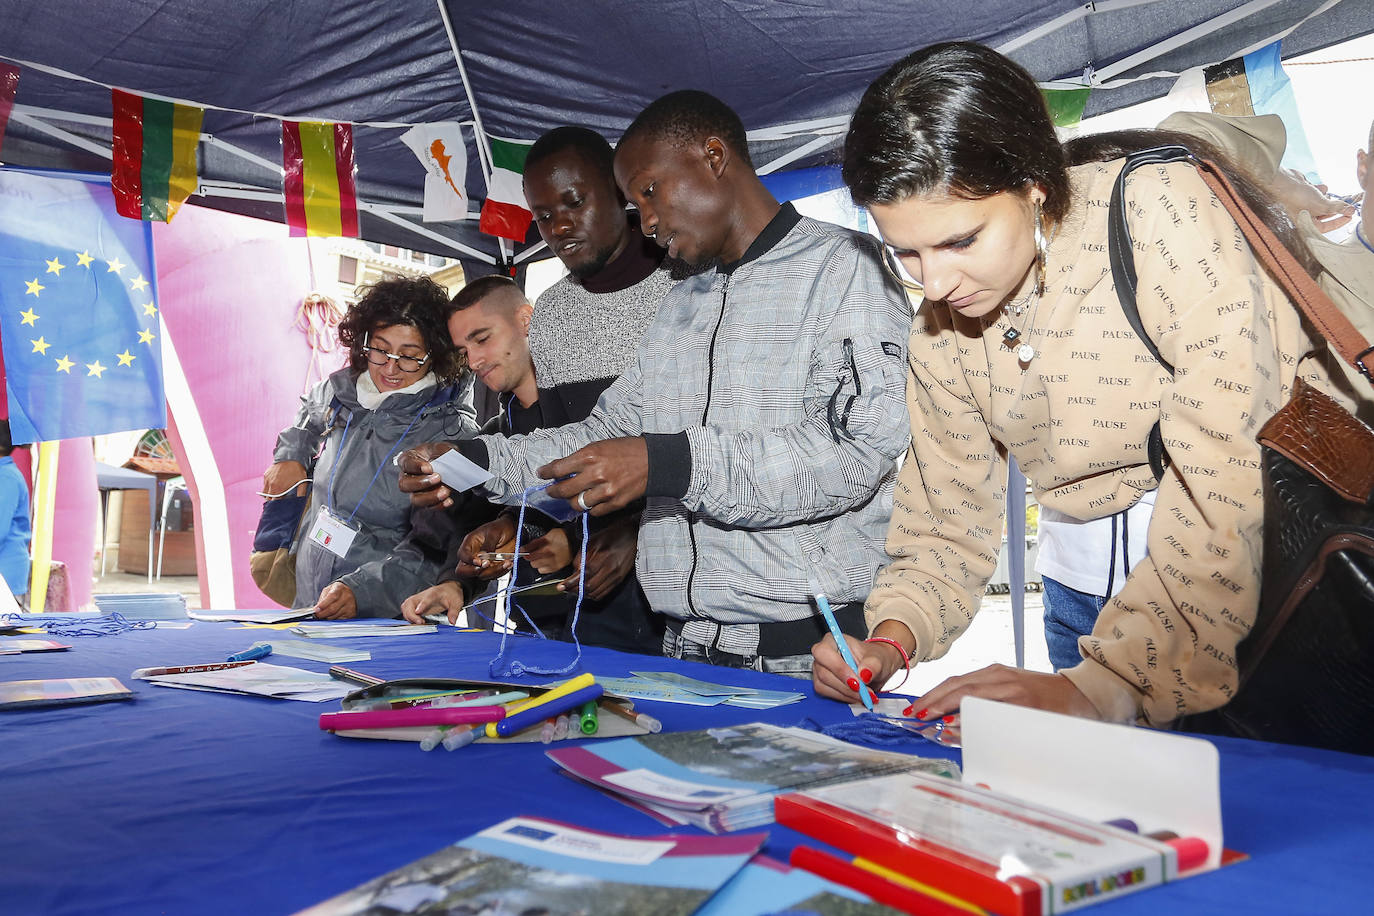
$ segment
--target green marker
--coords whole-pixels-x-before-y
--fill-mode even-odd
[[[589,736],[596,734],[598,729],[597,708],[597,704],[594,699],[583,704],[580,713],[580,727],[583,734]]]

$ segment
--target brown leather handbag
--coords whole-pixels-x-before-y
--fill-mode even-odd
[[[1221,709],[1180,719],[1178,728],[1374,754],[1374,433],[1332,398],[1297,379],[1289,401],[1260,430],[1264,515],[1261,599],[1255,625],[1238,647],[1239,687],[1231,701]],[[1174,145],[1130,155],[1113,192],[1109,222],[1109,251],[1118,295],[1135,332],[1162,364],[1171,371],[1146,333],[1135,306],[1135,274],[1123,208],[1124,175],[1141,164],[1188,160],[1235,218],[1259,260],[1335,352],[1374,385],[1374,350],[1293,256],[1239,196],[1218,167]],[[1157,425],[1150,437],[1151,464],[1162,477],[1165,457]]]

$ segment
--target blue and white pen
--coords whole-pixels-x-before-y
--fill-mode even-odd
[[[854,674],[859,686],[858,692],[861,702],[870,713],[874,711],[872,692],[859,678],[857,665],[844,635],[841,630],[826,596],[813,578],[809,582],[813,597],[836,643],[842,658]]]
[[[263,658],[272,653],[272,648],[270,644],[262,643],[257,643],[248,649],[228,656],[227,661],[232,662],[253,660]]]

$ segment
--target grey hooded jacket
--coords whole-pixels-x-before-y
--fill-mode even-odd
[[[312,607],[325,586],[340,579],[353,590],[359,616],[396,616],[400,610],[393,598],[408,595],[438,580],[443,552],[405,551],[402,561],[385,562],[393,549],[411,531],[413,520],[422,510],[412,510],[409,498],[397,486],[399,471],[391,464],[393,456],[409,446],[429,441],[466,439],[478,432],[471,397],[471,376],[454,385],[431,387],[415,393],[390,395],[373,411],[360,406],[356,392],[357,372],[346,368],[332,374],[304,396],[293,425],[279,433],[273,461],[296,460],[308,468],[314,459],[313,483],[297,545],[295,607]],[[304,532],[323,505],[330,505],[338,516],[352,519],[359,529],[346,557],[340,558],[309,539]],[[322,440],[324,448],[314,460]]]

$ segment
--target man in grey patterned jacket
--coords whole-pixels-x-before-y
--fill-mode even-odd
[[[790,205],[780,206],[752,169],[742,124],[734,111],[706,93],[683,90],[653,102],[628,128],[615,155],[616,182],[641,213],[641,228],[674,256],[706,269],[669,290],[631,365],[583,422],[509,439],[486,437],[459,444],[432,444],[405,453],[401,486],[421,506],[452,498],[427,462],[453,446],[496,475],[486,488],[501,502],[518,503],[525,488],[559,478],[547,492],[597,516],[645,498],[636,567],[653,610],[668,616],[664,653],[712,663],[810,677],[810,647],[824,632],[811,600],[818,590],[833,600],[844,632],[867,635],[861,608],[882,562],[897,460],[909,440],[903,360],[912,317],[905,297],[885,275],[874,240],[798,215]]]

